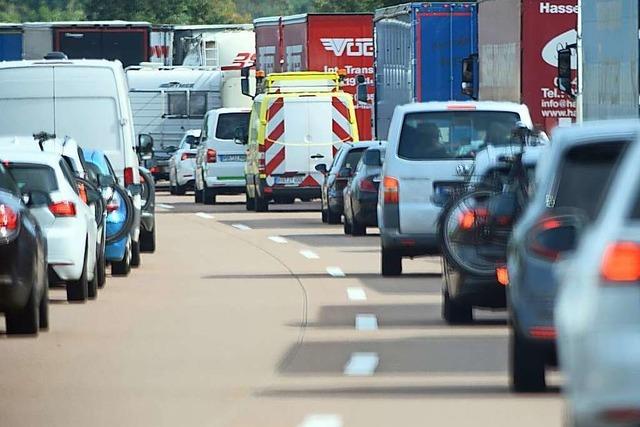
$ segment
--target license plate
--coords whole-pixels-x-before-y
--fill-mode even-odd
[[[275,183],[278,185],[290,185],[295,186],[299,185],[302,181],[303,177],[301,176],[294,176],[290,177],[275,177]]]
[[[243,162],[247,159],[245,154],[230,154],[228,155],[220,155],[219,157],[221,162]]]

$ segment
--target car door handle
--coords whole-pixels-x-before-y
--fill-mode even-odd
[[[319,154],[312,155],[311,158],[314,159],[321,159],[325,157],[324,155],[317,153]]]

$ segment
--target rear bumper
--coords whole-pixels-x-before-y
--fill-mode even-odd
[[[82,271],[85,258],[86,232],[85,228],[78,225],[60,226],[58,225],[50,227],[46,230],[47,245],[48,251],[47,260],[50,267],[54,269],[57,275],[63,280],[76,280],[80,278]],[[77,217],[74,221],[84,221]]]
[[[449,280],[449,293],[452,299],[462,304],[485,308],[502,309],[506,308],[506,287],[498,283],[495,278],[477,277],[461,274],[457,272],[454,273],[450,272],[448,276]]]
[[[440,246],[436,234],[413,234],[409,235],[400,233],[398,229],[385,228],[380,231],[382,247],[386,250],[390,250],[398,252],[402,256],[411,256],[434,255],[440,254]]]
[[[333,196],[329,194],[328,200],[328,204],[329,210],[335,213],[338,213],[342,214],[344,210],[344,198],[342,194]]]
[[[0,311],[5,311],[23,307],[26,303],[32,288],[34,259],[32,254],[36,254],[36,247],[29,253],[19,249],[17,240],[5,245],[0,245]]]
[[[279,197],[308,198],[321,198],[321,187],[266,187],[263,191],[264,197],[271,199],[275,197]]]
[[[214,176],[205,176],[205,183],[208,188],[222,189],[226,188],[231,189],[238,192],[230,194],[237,194],[244,193],[246,185],[245,177],[234,177],[230,178]]]
[[[358,222],[367,226],[378,226],[377,211],[377,197],[370,197],[372,198],[360,199],[356,200],[352,202],[353,213],[354,217]]]

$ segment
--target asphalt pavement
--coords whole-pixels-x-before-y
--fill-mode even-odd
[[[366,237],[345,237],[340,226],[321,224],[318,202],[271,206],[269,213],[246,212],[242,196],[219,197],[217,206],[194,205],[192,193],[182,197],[159,194],[157,215],[158,249],[154,255],[143,255],[142,266],[126,278],[110,278],[96,301],[80,304],[67,304],[64,289],[51,290],[51,329],[36,338],[9,338],[0,331],[0,426],[223,426],[227,427],[516,426],[561,426],[563,403],[558,387],[540,395],[513,395],[508,388],[508,332],[505,313],[478,312],[476,325],[449,327],[440,319],[440,259],[424,258],[404,261],[405,274],[397,279],[379,276],[379,238],[373,228]],[[555,374],[551,381],[558,386],[562,379]]]

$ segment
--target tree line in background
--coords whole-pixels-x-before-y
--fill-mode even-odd
[[[54,21],[73,20],[111,20],[146,21],[158,24],[209,24],[250,22],[255,17],[312,12],[353,12],[372,11],[379,7],[400,3],[400,1],[376,0],[271,0],[258,2],[253,0],[83,0],[0,0],[0,22]]]

